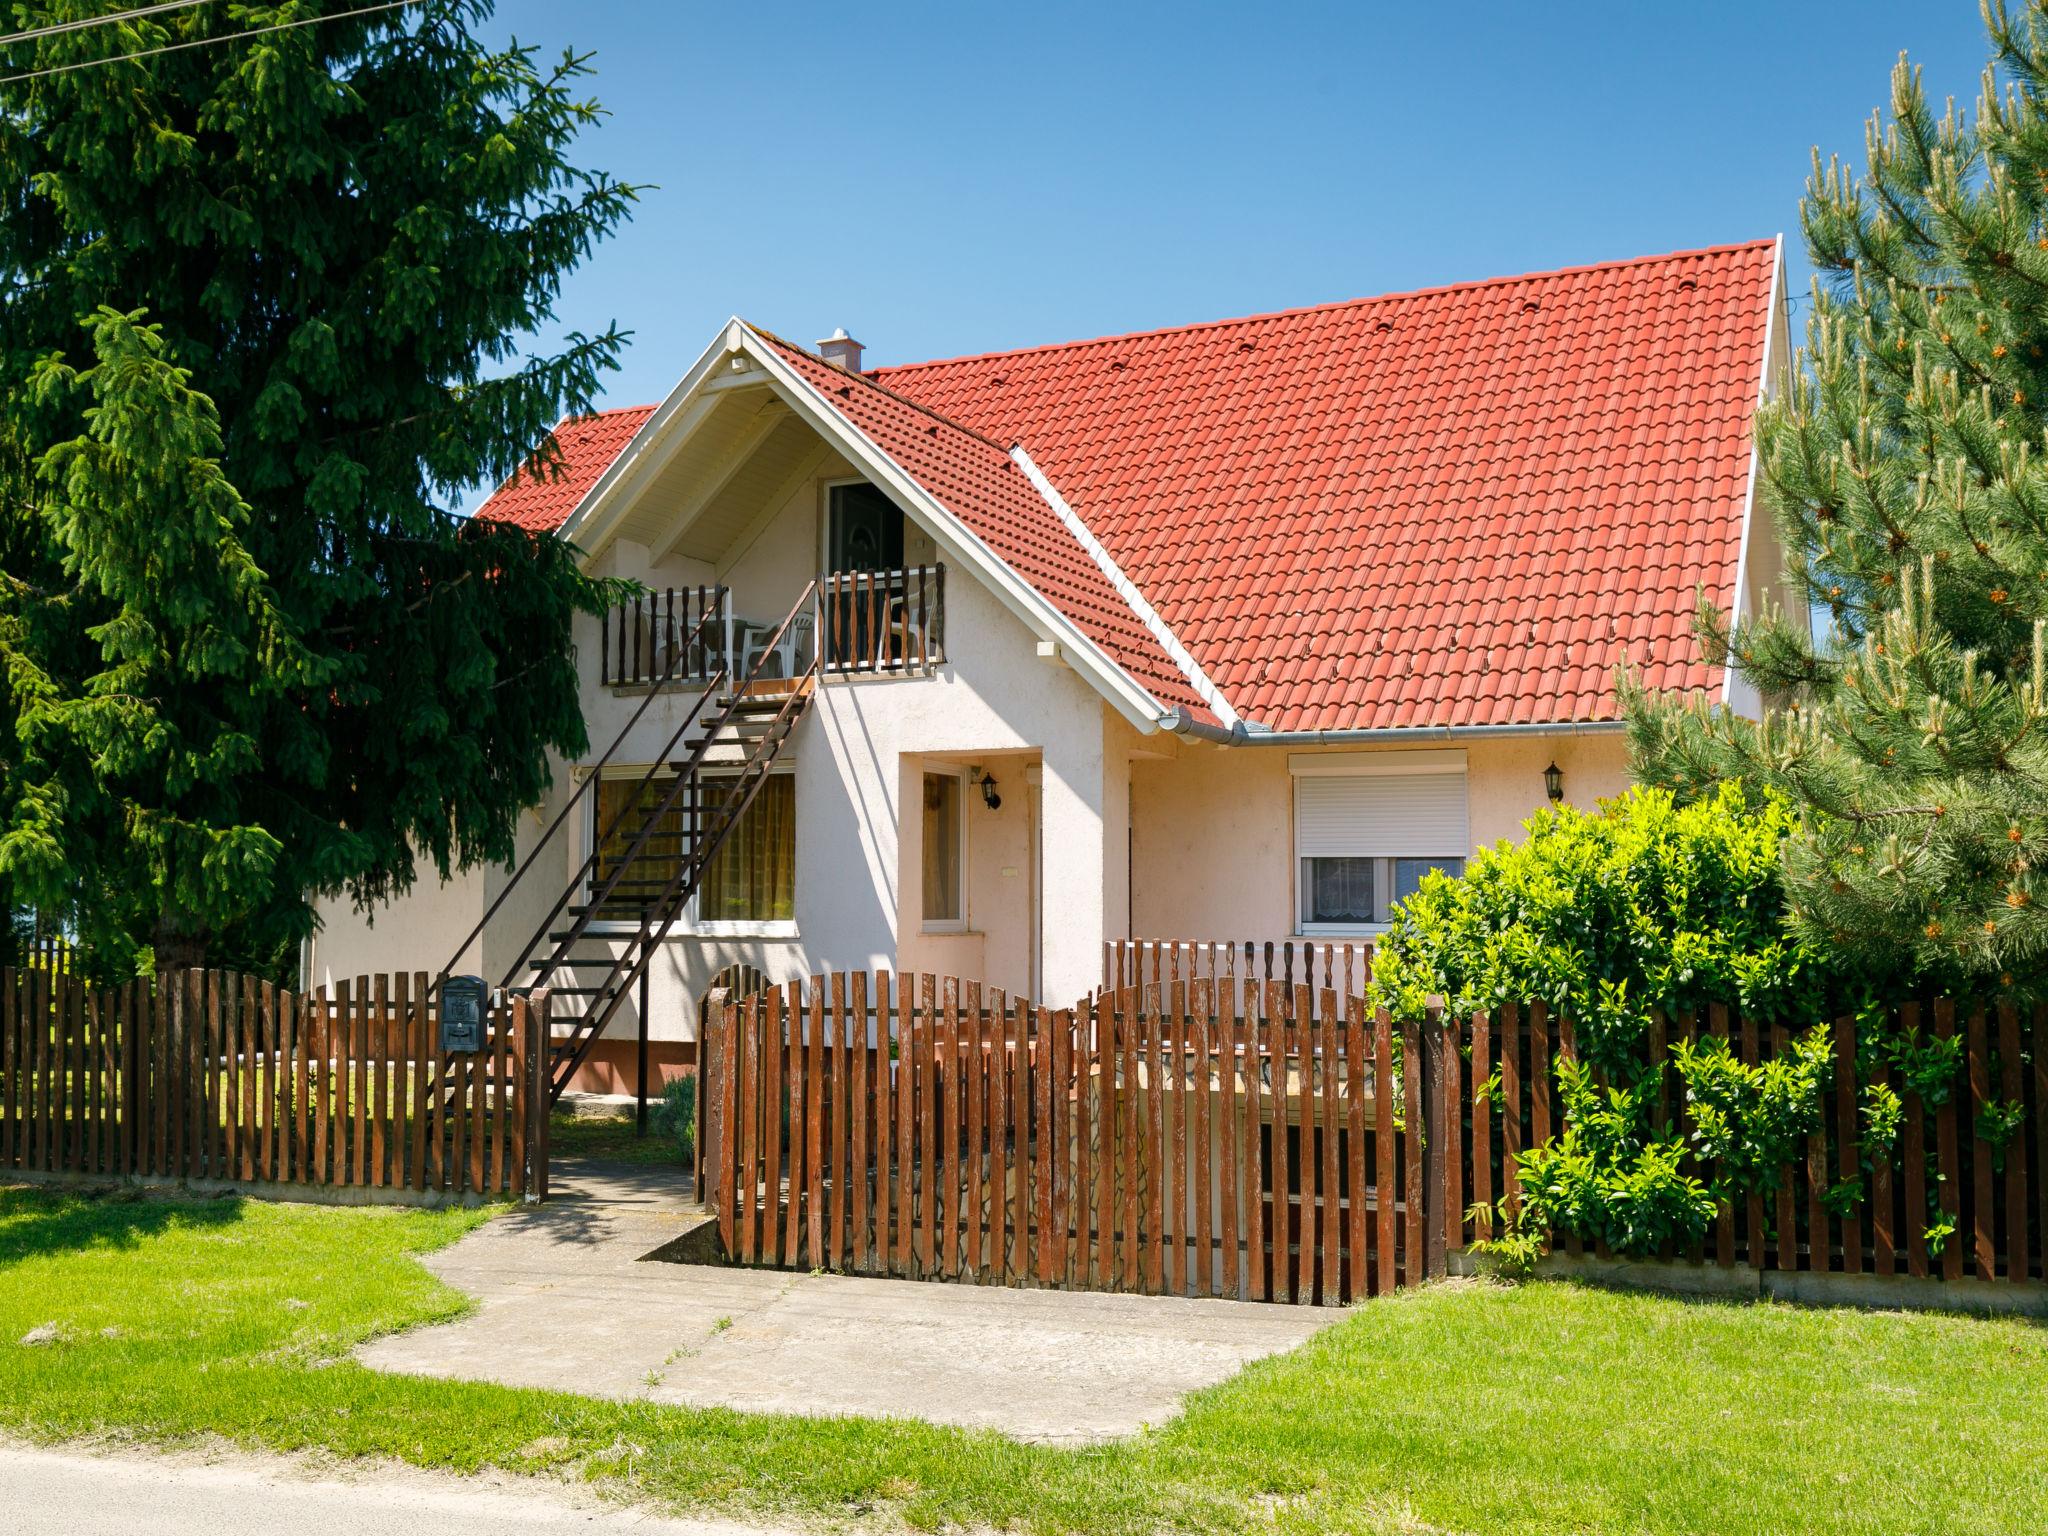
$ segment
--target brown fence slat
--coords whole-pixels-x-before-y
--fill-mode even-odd
[[[2028,1240],[2029,1207],[2027,1187],[2027,1140],[2024,1119],[2004,1153],[2003,1179],[2006,1199],[2004,1237],[2002,1249],[2004,1279],[2014,1282],[2025,1280],[2029,1275]],[[2017,1007],[2008,1001],[1999,1007],[1999,1062],[2001,1074],[2000,1096],[2004,1102],[2024,1106],[2025,1079]]]
[[[935,1272],[943,1276],[958,1275],[964,1247],[962,1197],[965,1076],[962,1046],[963,1027],[960,984],[955,978],[941,980],[941,1012],[935,1055],[939,1097],[939,1157],[935,1169],[940,1181],[940,1208]]]
[[[1973,1246],[1977,1279],[1989,1281],[1997,1274],[1993,1172],[1994,1147],[1982,1134],[1992,1096],[1986,1017],[1981,1005],[1972,1007],[1968,1017],[1966,1042],[1972,1123],[1972,1212]]]
[[[1211,975],[1201,983],[1203,1001],[1193,1019],[1194,1211],[1196,1241],[1193,1257],[1195,1295],[1237,1298],[1246,1293],[1242,1257],[1244,1226],[1243,1172],[1249,1155],[1245,1145],[1237,986],[1229,975],[1219,981]],[[1221,1184],[1213,1211],[1208,1193],[1212,1177]],[[1212,1050],[1217,1060],[1213,1080],[1210,1064]],[[1214,1241],[1221,1253],[1212,1257],[1212,1222]]]
[[[876,974],[873,1006],[874,1176],[871,1213],[874,1226],[874,1267],[885,1274],[892,1270],[895,1148],[896,1128],[894,1095],[895,1079],[892,1046],[892,975],[886,971]]]
[[[850,1147],[843,1167],[851,1240],[848,1261],[855,1269],[866,1269],[869,1257],[869,1229],[871,1218],[869,1188],[870,1051],[868,1025],[867,975],[856,971],[847,978],[846,1018],[844,1024],[850,1053],[849,1090]]]
[[[981,983],[969,980],[962,987],[962,1015],[965,1037],[961,1073],[965,1153],[958,1183],[963,1204],[962,1220],[963,1274],[979,1279],[983,1267],[985,1166],[984,1156],[987,1049],[986,1021]]]
[[[1347,988],[1344,1055],[1345,1129],[1345,1182],[1347,1194],[1347,1235],[1346,1300],[1358,1301],[1370,1294],[1368,1253],[1365,1066],[1367,1058],[1367,1038],[1363,998]]]
[[[1144,1252],[1144,1287],[1154,1295],[1165,1290],[1165,1190],[1170,1166],[1164,1119],[1164,1065],[1160,997],[1154,994],[1144,1016],[1144,1065],[1146,1122],[1142,1153],[1146,1165],[1144,1213],[1146,1224]],[[1182,981],[1175,978],[1164,1001],[1177,1016],[1186,1010]]]
[[[1399,1135],[1405,1154],[1402,1176],[1402,1192],[1406,1202],[1402,1280],[1409,1285],[1419,1284],[1424,1277],[1425,1231],[1424,1168],[1424,1145],[1419,1122],[1425,1109],[1421,1076],[1422,1038],[1417,1025],[1412,1020],[1403,1025],[1403,1052],[1404,1126]]]
[[[1245,1087],[1242,1178],[1245,1197],[1239,1213],[1246,1244],[1246,1281],[1251,1300],[1266,1300],[1270,1294],[1265,1250],[1266,1220],[1266,1190],[1270,1160],[1267,1155],[1265,1129],[1267,1096],[1264,1065],[1264,1042],[1269,1023],[1262,988],[1247,975],[1236,986],[1243,1022],[1243,1070]],[[1247,952],[1247,973],[1251,965]]]
[[[1941,1206],[1943,1214],[1955,1229],[1942,1246],[1941,1268],[1944,1279],[1953,1280],[1961,1277],[1964,1245],[1960,1199],[1960,1180],[1957,1117],[1957,1095],[1952,1089],[1936,1109],[1937,1164],[1940,1177]],[[1934,1035],[1940,1041],[1952,1040],[1955,1034],[1954,1003],[1948,999],[1938,999],[1934,1006]]]
[[[1030,1040],[1032,1009],[1027,999],[1012,1000],[1012,1018],[1007,1030],[1007,1067],[1010,1101],[1010,1122],[1013,1148],[1009,1171],[1012,1229],[1008,1274],[1019,1284],[1032,1274],[1029,1245],[1032,1212],[1030,1118],[1032,1102]]]
[[[1492,1153],[1493,1083],[1494,1065],[1490,1015],[1483,1010],[1473,1013],[1468,1021],[1471,1047],[1471,1090],[1467,1097],[1471,1122],[1471,1197],[1473,1205],[1489,1212],[1475,1236],[1489,1236],[1494,1230],[1492,1211],[1494,1202]]]
[[[1928,1258],[1925,1230],[1928,1223],[1925,1141],[1925,1114],[1921,1097],[1909,1084],[1902,1088],[1902,1139],[1905,1180],[1904,1234],[1906,1243],[1908,1274],[1917,1279],[1928,1276]],[[1919,1004],[1908,1002],[1901,1008],[1900,1021],[1902,1032],[1917,1033],[1919,1022]]]
[[[1000,1284],[1007,1279],[1009,1235],[1008,1146],[1009,1122],[1008,1041],[1009,999],[1005,992],[993,989],[989,995],[986,1071],[987,1100],[984,1118],[988,1139],[986,1187],[987,1227],[983,1257],[986,1276]]]
[[[1833,1038],[1836,1062],[1835,1081],[1837,1119],[1836,1142],[1838,1176],[1845,1185],[1856,1186],[1859,1197],[1862,1193],[1857,1124],[1856,1044],[1853,1019],[1843,1016],[1835,1020]],[[1840,1218],[1844,1273],[1856,1274],[1862,1271],[1861,1219],[1856,1206],[1849,1206]]]
[[[2034,1068],[2034,1095],[2032,1117],[2036,1151],[2035,1184],[2040,1208],[2037,1253],[2043,1280],[2048,1282],[2048,1004],[2037,1004],[2033,1013],[2030,1037]]]
[[[1140,1263],[1140,1199],[1138,1185],[1141,1140],[1139,1123],[1143,1102],[1139,1077],[1140,993],[1134,992],[1120,999],[1114,1124],[1116,1128],[1121,1196],[1118,1206],[1121,1225],[1120,1262],[1121,1284],[1126,1291],[1137,1292],[1143,1287]],[[1159,985],[1156,968],[1151,993],[1156,1005]]]
[[[1294,1300],[1307,1304],[1315,1299],[1317,1238],[1317,1166],[1315,1154],[1316,1110],[1313,1064],[1314,1042],[1314,994],[1305,982],[1291,989],[1293,1021],[1291,1033],[1299,1065],[1294,1110],[1300,1120],[1293,1153],[1294,1218],[1291,1223],[1296,1229]],[[1304,969],[1309,965],[1305,946]]]
[[[1318,1229],[1321,1253],[1320,1298],[1325,1305],[1337,1305],[1341,1298],[1341,1266],[1344,1235],[1341,1201],[1340,1146],[1342,1126],[1339,1104],[1338,1005],[1335,989],[1326,985],[1320,993],[1320,1108],[1319,1131],[1321,1166],[1318,1196]]]
[[[936,1139],[939,1122],[937,1098],[937,1047],[936,980],[930,973],[920,973],[918,980],[918,1004],[914,1018],[916,1037],[916,1142],[913,1166],[919,1171],[915,1255],[919,1274],[929,1276],[938,1273],[938,1185],[941,1168]]]
[[[1897,1263],[1896,1228],[1896,1193],[1893,1173],[1894,1153],[1887,1148],[1882,1154],[1874,1156],[1870,1184],[1872,1260],[1874,1273],[1887,1278],[1895,1274]],[[1890,1088],[1890,1075],[1887,1066],[1880,1058],[1876,1063],[1870,1081],[1872,1088]]]

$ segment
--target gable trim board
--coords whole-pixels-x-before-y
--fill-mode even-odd
[[[1076,539],[1186,677],[1198,696],[1208,705],[1226,731],[1235,729],[1241,720],[1222,693],[1103,546],[1031,458],[1022,444],[1013,444],[1008,453]]]
[[[1744,597],[1749,574],[1750,547],[1753,532],[1755,501],[1762,460],[1752,423],[1750,446],[1750,460],[1741,516],[1737,560],[1730,611],[1731,626],[1744,618]],[[1761,366],[1756,398],[1758,409],[1772,395],[1773,355],[1785,276],[1782,232],[1776,238],[1770,290],[1767,302]],[[1738,687],[1744,687],[1731,654],[1724,669],[1723,706],[1736,707]],[[1745,703],[1761,704],[1750,688]]]

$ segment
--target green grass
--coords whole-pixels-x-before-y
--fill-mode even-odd
[[[425,1465],[577,1474],[616,1494],[675,1505],[933,1527],[950,1524],[1136,1534],[1163,1529],[1531,1532],[2037,1532],[2048,1524],[2048,1332],[2021,1322],[1689,1303],[1542,1284],[1511,1291],[1475,1285],[1433,1288],[1362,1307],[1305,1347],[1195,1397],[1182,1420],[1121,1445],[1061,1451],[911,1423],[790,1418],[605,1403],[568,1395],[380,1376],[350,1363],[348,1349],[377,1332],[449,1318],[464,1305],[412,1260],[486,1218],[476,1213],[321,1209],[246,1202],[164,1203],[0,1189],[0,1430],[44,1438],[108,1432],[164,1440],[215,1433],[252,1446],[396,1457]],[[42,1323],[59,1325],[60,1343],[34,1348],[14,1342]]]
[[[673,1139],[651,1131],[643,1138],[636,1133],[634,1113],[629,1109],[622,1114],[593,1114],[557,1109],[550,1118],[549,1149],[555,1157],[581,1157],[636,1164],[683,1166],[684,1162]]]

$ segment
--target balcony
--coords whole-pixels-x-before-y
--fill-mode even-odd
[[[757,620],[737,612],[724,586],[650,590],[608,611],[600,620],[600,685],[608,687],[699,686],[719,672],[766,677],[796,677],[808,669],[815,654],[826,678],[928,674],[944,662],[945,568],[941,565],[825,574],[812,583],[811,605],[784,626],[781,615]]]

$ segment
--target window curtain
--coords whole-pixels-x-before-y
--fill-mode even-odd
[[[769,775],[736,827],[707,867],[698,897],[698,917],[705,921],[792,921],[794,917],[794,877],[795,799],[793,774]],[[713,781],[705,785],[714,794],[720,789]]]
[[[923,822],[923,917],[930,922],[959,922],[965,917],[961,895],[962,850],[960,844],[962,779],[955,773],[924,775]]]
[[[673,787],[673,779],[663,775],[641,784],[637,779],[603,778],[598,785],[594,832],[600,834],[617,819],[618,826],[600,842],[593,883],[602,884],[619,866],[647,819]],[[598,915],[613,920],[637,920],[643,905],[657,897],[676,877],[683,852],[684,808],[680,796],[677,805],[658,819],[653,831],[625,874],[619,890],[605,902]]]

